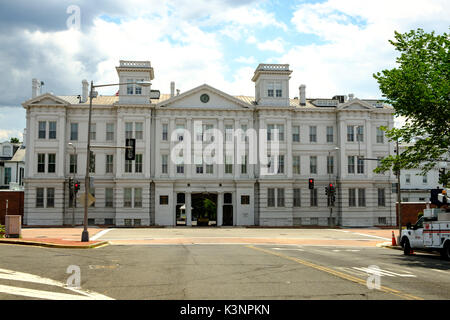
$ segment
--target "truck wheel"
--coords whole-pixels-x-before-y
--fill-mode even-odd
[[[405,239],[403,243],[403,249],[404,255],[408,255],[407,256],[411,254],[411,249],[410,244],[408,239]]]
[[[444,245],[443,249],[441,251],[441,257],[446,260],[450,260],[450,241],[447,241]]]

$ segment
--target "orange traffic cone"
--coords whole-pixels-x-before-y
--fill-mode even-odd
[[[392,231],[392,246],[397,246],[396,240],[395,237],[394,231]]]

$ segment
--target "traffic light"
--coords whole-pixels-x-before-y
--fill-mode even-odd
[[[80,184],[78,180],[74,182],[74,190],[76,194],[78,192],[80,188]]]
[[[329,185],[329,192],[332,196],[335,192],[335,188],[333,184],[331,182]]]
[[[130,148],[126,148],[125,153],[125,159],[128,160],[135,160],[135,151],[136,139],[128,139],[127,137],[126,142],[126,147],[132,147]]]
[[[325,187],[325,194],[328,195],[329,195],[329,188],[327,187]]]
[[[314,189],[314,179],[310,178],[309,181],[309,189]]]

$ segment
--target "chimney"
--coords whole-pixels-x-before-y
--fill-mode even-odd
[[[34,78],[32,80],[32,98],[34,98],[40,95],[41,82],[38,79]]]
[[[299,94],[300,104],[301,106],[305,106],[306,104],[306,85],[302,84],[299,88]]]
[[[351,93],[348,95],[349,99],[349,100],[353,100],[354,99],[354,95],[355,94]]]
[[[175,82],[172,81],[170,84],[170,96],[171,98],[174,97],[175,93]]]
[[[82,95],[81,102],[83,103],[87,101],[88,100],[89,88],[89,84],[87,80],[82,80]]]

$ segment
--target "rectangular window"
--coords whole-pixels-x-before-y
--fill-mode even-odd
[[[279,155],[278,158],[278,172],[276,173],[280,174],[284,174],[284,155]]]
[[[248,138],[246,134],[247,130],[247,125],[243,125],[245,124],[241,125],[242,134],[241,137],[241,141],[243,142],[247,142],[248,140]]]
[[[40,173],[44,173],[45,171],[45,154],[38,154],[38,165],[37,172]]]
[[[50,121],[49,124],[49,139],[56,139],[56,121]]]
[[[162,168],[161,169],[163,174],[167,174],[168,172],[168,155],[164,155],[160,156],[162,157],[161,161],[162,165]]]
[[[91,151],[90,150],[89,172],[91,173],[95,173],[95,169],[96,165],[95,161],[96,157],[94,153]]]
[[[167,141],[168,139],[168,124],[162,124],[162,139],[163,141]]]
[[[39,121],[39,133],[38,135],[39,139],[45,139],[46,137],[46,122],[44,121]]]
[[[233,137],[233,126],[231,125],[225,125],[225,141],[227,142],[231,142]]]
[[[206,164],[206,174],[213,174],[213,166],[214,168],[213,164]]]
[[[423,184],[427,184],[428,182],[427,175],[425,174],[422,179]]]
[[[91,123],[90,134],[90,139],[92,140],[96,140],[96,125],[95,123]]]
[[[105,191],[105,207],[112,208],[113,206],[113,188],[106,188]]]
[[[131,122],[126,122],[125,125],[125,138],[128,139],[132,139],[133,137],[133,123]]]
[[[248,195],[242,195],[241,198],[241,204],[244,205],[249,205],[250,203],[250,196]]]
[[[347,141],[349,142],[353,142],[354,140],[354,127],[352,126],[347,126]]]
[[[300,156],[293,156],[293,174],[300,174]]]
[[[205,141],[210,142],[212,142],[214,137],[213,136],[213,125],[211,124],[205,124],[203,130],[203,131],[205,134]]]
[[[310,189],[310,206],[313,207],[317,207],[318,205],[317,188],[313,188],[315,189]]]
[[[333,174],[334,172],[334,156],[327,156],[327,174]]]
[[[106,155],[106,161],[105,172],[108,173],[113,173],[113,167],[114,155]]]
[[[132,95],[134,90],[134,86],[133,84],[134,80],[130,79],[127,79],[127,93],[128,95]]]
[[[8,186],[11,181],[11,168],[5,168],[4,171],[4,184]]]
[[[362,157],[357,157],[357,173],[360,174],[364,174],[364,161]]]
[[[378,206],[380,206],[384,207],[385,205],[385,189],[383,188],[378,188]]]
[[[127,227],[131,227],[132,225],[132,219],[124,219],[124,225]]]
[[[293,126],[292,129],[292,141],[295,142],[300,142],[300,127],[298,126]]]
[[[294,189],[293,190],[293,206],[296,207],[300,207],[301,205],[301,189],[296,188]]]
[[[135,125],[135,139],[140,140],[144,139],[143,138],[143,122],[136,122]]]
[[[275,82],[274,84],[275,94],[276,92],[276,97],[282,97],[282,87],[281,82]]]
[[[278,188],[277,191],[277,207],[284,207],[285,205],[284,189],[282,188]]]
[[[241,170],[241,174],[245,174],[249,173],[247,171],[247,159],[248,159],[247,155],[243,155],[242,157]]]
[[[70,173],[77,173],[77,161],[78,155],[76,154],[70,154],[70,164],[69,169]]]
[[[114,123],[107,123],[106,126],[106,140],[109,141],[113,141],[114,139]]]
[[[133,164],[132,160],[125,160],[125,173],[132,173],[132,170]]]
[[[142,86],[141,86],[137,84],[135,84],[135,94],[137,95],[141,95],[142,93]],[[141,79],[139,80],[137,80],[141,82],[145,80]]]
[[[231,204],[232,202],[232,194],[230,193],[225,193],[224,196],[224,204]]]
[[[179,141],[183,141],[184,139],[184,132],[185,128],[183,124],[178,124],[177,126],[176,124],[177,136],[177,140]]]
[[[358,189],[358,206],[361,207],[365,207],[366,205],[365,193],[365,189],[360,189],[362,188]]]
[[[136,154],[135,157],[135,173],[142,173],[143,157],[143,155],[141,154]]]
[[[184,174],[184,164],[177,164],[176,169],[177,167],[177,173],[180,174]]]
[[[356,189],[352,188],[350,188],[349,191],[349,207],[355,207],[356,205]]]
[[[52,208],[54,207],[55,189],[53,188],[47,188],[47,203],[46,207],[48,208]]]
[[[376,139],[377,143],[384,143],[384,133],[382,129],[380,128],[382,127],[377,127],[377,132]]]
[[[142,208],[142,188],[134,188],[134,207],[137,208]]]
[[[326,131],[327,143],[333,143],[334,139],[334,128],[331,126],[327,126]]]
[[[309,127],[310,129],[310,142],[317,142],[317,127],[315,126],[311,126]]]
[[[203,174],[203,164],[197,164],[196,167],[196,173],[199,174]]]
[[[357,129],[357,141],[362,142],[364,141],[364,127],[362,126],[358,126]]]
[[[269,188],[268,191],[268,198],[267,207],[274,207],[275,205],[275,189],[273,188]]]
[[[185,204],[185,198],[186,198],[184,193],[177,193],[177,204]]]
[[[406,184],[410,184],[411,180],[411,175],[410,174],[406,174],[405,176],[405,180]]]
[[[48,154],[48,173],[55,173],[56,171],[56,154]]]
[[[44,188],[37,188],[36,191],[36,208],[43,208],[44,206]]]
[[[310,173],[313,174],[317,174],[317,156],[310,156]]]
[[[232,174],[233,172],[233,166],[232,162],[233,162],[232,156],[228,155],[226,155],[225,160],[225,173],[228,174]]]
[[[169,196],[167,195],[161,195],[160,198],[160,205],[168,205],[169,200]]]
[[[269,97],[274,97],[274,84],[273,82],[268,82],[267,91],[268,98]]]
[[[278,135],[279,141],[284,141],[284,125],[277,125],[276,127],[278,130]]]
[[[354,174],[355,172],[355,157],[353,156],[348,156],[348,173],[350,174]]]
[[[132,188],[124,188],[124,207],[131,208],[132,204]]]
[[[267,141],[271,141],[273,137],[273,131],[275,127],[275,125],[270,124],[268,125],[267,126]]]
[[[70,136],[70,140],[74,141],[78,140],[78,123],[71,123],[70,129],[71,128]]]

